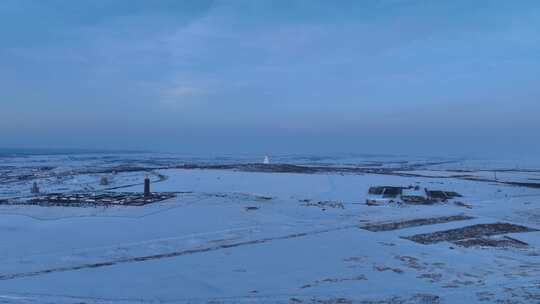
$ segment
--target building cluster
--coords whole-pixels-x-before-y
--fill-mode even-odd
[[[370,187],[368,191],[368,196],[366,200],[366,204],[371,205],[382,205],[388,203],[426,204],[430,204],[447,201],[462,196],[458,193],[453,191],[432,190],[425,188],[421,188],[418,186],[410,186],[406,187],[396,186],[377,186],[373,187]]]
[[[33,195],[30,199],[22,201],[16,200],[0,200],[0,204],[18,205],[23,204],[46,206],[60,206],[73,207],[96,206],[140,206],[165,200],[175,197],[175,193],[170,192],[152,193],[150,189],[150,180],[147,176],[144,180],[144,188],[142,193],[124,192],[106,192],[92,193],[88,192],[72,193],[45,193],[40,190],[37,182],[33,182],[30,191]],[[109,181],[107,176],[100,177],[100,185],[108,185]]]

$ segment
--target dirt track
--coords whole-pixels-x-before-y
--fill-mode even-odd
[[[74,266],[59,267],[30,272],[25,272],[0,275],[0,280],[9,280],[27,277],[31,277],[55,273],[105,267],[128,263],[143,262],[162,259],[207,252],[250,245],[256,245],[275,241],[298,238],[325,233],[353,228],[357,228],[357,225],[348,225],[328,229],[303,232],[280,236],[257,239],[253,240],[236,242],[227,244],[223,244],[194,249],[189,249],[151,255],[125,258],[95,263],[82,264]]]

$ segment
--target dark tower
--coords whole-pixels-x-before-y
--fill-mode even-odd
[[[145,177],[144,182],[144,196],[149,196],[151,195],[150,188],[150,180],[147,175],[147,177]]]

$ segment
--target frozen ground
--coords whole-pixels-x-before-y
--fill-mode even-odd
[[[31,197],[30,188],[34,181],[46,192],[141,191],[144,176],[149,175],[153,181],[152,191],[180,192],[176,198],[146,206],[86,207],[48,207],[17,205],[0,205],[0,303],[337,303],[540,303],[540,231],[540,204],[539,171],[535,164],[470,160],[456,160],[366,156],[326,157],[291,156],[273,157],[272,161],[302,167],[278,167],[278,173],[242,164],[262,162],[262,158],[186,158],[165,154],[91,154],[43,156],[0,157],[0,199],[23,200]],[[432,189],[456,191],[463,195],[459,204],[449,202],[431,205],[405,205],[394,203],[384,206],[365,206],[368,187],[376,185],[399,186],[417,185]],[[404,238],[483,224],[516,224],[532,232],[477,235],[509,246],[465,246],[447,241],[424,245]],[[108,176],[111,182],[106,186],[99,185],[100,176]],[[374,232],[364,228],[381,224],[387,228]],[[312,172],[301,168],[322,168]]]

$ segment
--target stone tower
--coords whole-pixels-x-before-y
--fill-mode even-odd
[[[144,180],[144,196],[149,196],[151,195],[150,188],[150,180],[148,176],[146,176]]]

